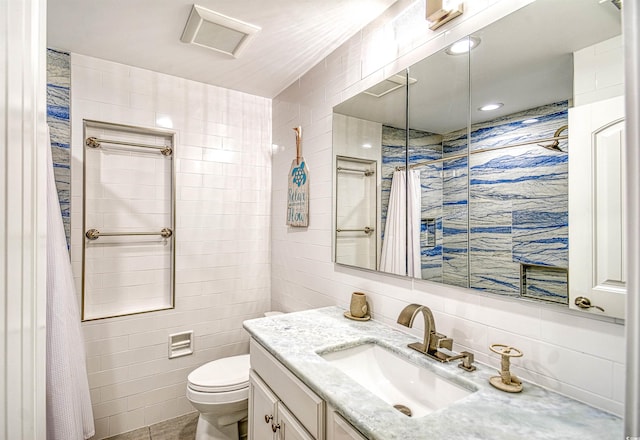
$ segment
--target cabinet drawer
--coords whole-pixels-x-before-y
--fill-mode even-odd
[[[282,402],[289,408],[293,409],[295,416],[315,439],[324,439],[324,401],[318,396],[253,339],[251,339],[250,350],[251,367],[275,393]]]

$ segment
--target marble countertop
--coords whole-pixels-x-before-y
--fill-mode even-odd
[[[442,364],[406,347],[409,342],[416,342],[416,338],[374,320],[358,321],[346,319],[340,307],[323,308],[245,321],[243,326],[255,339],[354,426],[371,440],[480,439],[563,439],[598,440],[623,438],[623,423],[620,418],[527,382],[522,393],[510,394],[497,390],[489,384],[488,379],[498,374],[495,369],[476,362],[477,370],[470,373],[456,367],[458,362]],[[406,417],[323,359],[319,354],[362,344],[369,342],[376,343],[407,358],[412,362],[438,373],[452,381],[477,391],[445,408],[419,418]]]

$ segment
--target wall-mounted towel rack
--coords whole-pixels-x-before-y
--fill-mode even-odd
[[[176,133],[170,130],[111,123],[101,121],[83,120],[82,166],[83,170],[82,205],[83,226],[81,231],[82,261],[82,320],[86,321],[170,309],[175,306],[175,255],[176,245],[175,222],[175,163]]]
[[[339,172],[343,171],[354,172],[364,173],[365,176],[370,176],[375,174],[375,170],[366,170],[353,168],[343,167],[338,167],[335,169]]]
[[[173,234],[172,229],[168,228],[163,228],[158,232],[101,232],[94,228],[93,228],[86,231],[85,236],[90,240],[95,240],[103,236],[124,236],[159,235],[165,238],[170,238]]]
[[[366,227],[359,229],[342,229],[340,228],[336,229],[336,232],[363,232],[367,234],[368,234],[375,231],[375,229],[367,226],[368,227]]]
[[[155,145],[140,143],[119,141],[117,140],[100,139],[95,137],[88,137],[85,142],[87,147],[94,148],[100,148],[103,143],[108,144],[120,145],[141,148],[155,149],[160,151],[160,153],[166,156],[170,156],[173,151],[171,147],[164,145]]]

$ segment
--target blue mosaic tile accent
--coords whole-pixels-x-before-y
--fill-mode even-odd
[[[47,123],[50,129],[52,154],[54,167],[54,173],[68,246],[70,242],[70,204],[71,200],[70,187],[70,141],[71,137],[70,126],[70,54],[48,48],[47,53]]]

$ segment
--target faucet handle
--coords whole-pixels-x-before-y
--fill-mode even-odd
[[[458,366],[458,367],[470,372],[476,370],[476,368],[473,364],[474,360],[474,356],[471,352],[463,351],[459,354],[463,355],[462,360],[462,361]]]
[[[452,351],[453,347],[453,339],[439,333],[436,333],[433,335],[435,339],[436,350],[442,348]]]

